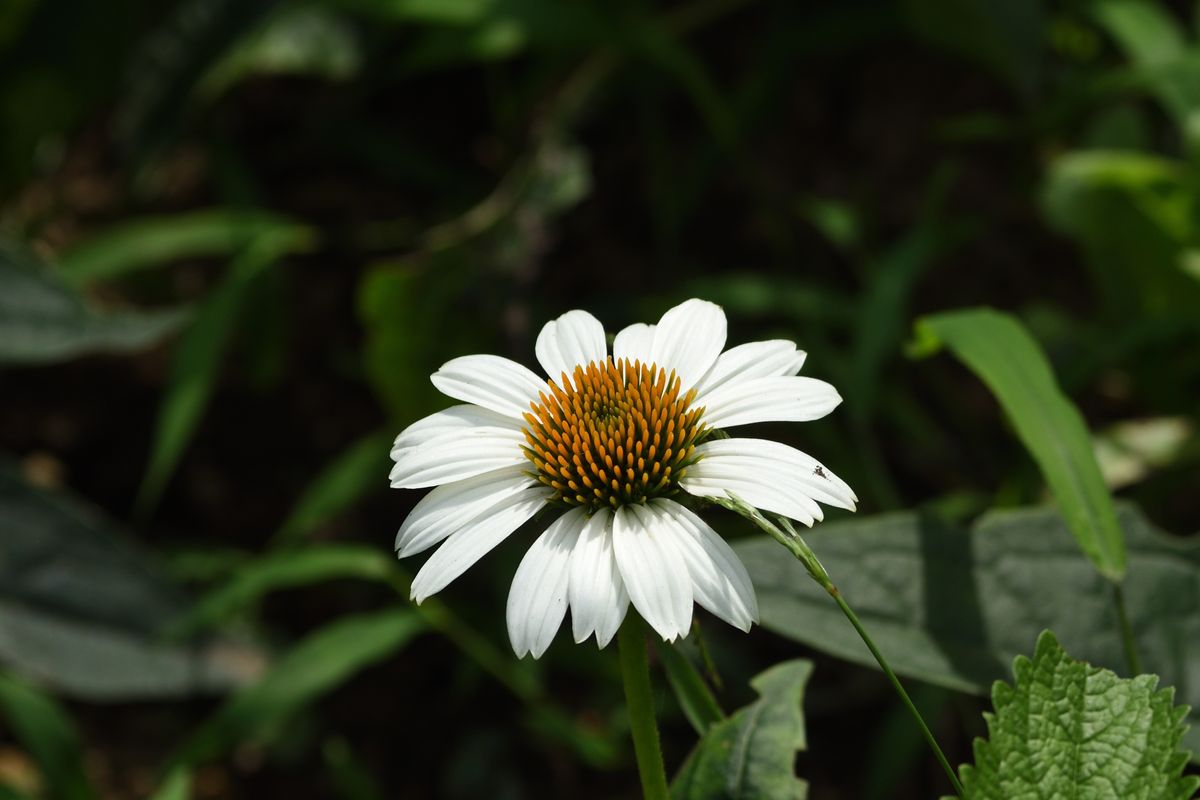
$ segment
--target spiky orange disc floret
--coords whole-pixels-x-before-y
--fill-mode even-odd
[[[691,408],[695,389],[680,396],[680,378],[654,365],[624,360],[616,364],[610,356],[604,363],[576,367],[571,381],[564,372],[559,381],[549,380],[547,391],[540,394],[540,403],[531,403],[531,413],[525,413],[525,454],[536,468],[536,478],[557,492],[551,501],[594,509],[606,506],[614,508],[674,493],[687,467],[695,461],[694,446],[706,431],[701,421],[703,408]]]

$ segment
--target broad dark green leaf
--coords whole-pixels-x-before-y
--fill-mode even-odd
[[[710,726],[724,720],[725,716],[718,703],[698,671],[676,645],[655,640],[656,648],[660,659],[675,697],[686,717],[698,734],[703,735]]]
[[[981,693],[1008,674],[1008,665],[1045,629],[1054,630],[1070,653],[1091,663],[1123,671],[1125,662],[1112,600],[1112,585],[1097,573],[1079,550],[1061,517],[1049,509],[1034,508],[990,513],[969,530],[952,527],[931,517],[909,512],[825,523],[804,536],[897,673],[958,690]],[[1180,701],[1200,709],[1200,541],[1173,540],[1155,529],[1134,506],[1118,505],[1118,518],[1128,542],[1128,575],[1122,587],[1143,667],[1180,691]],[[876,663],[834,603],[796,561],[782,557],[779,544],[760,537],[734,545],[756,584],[763,626],[821,650],[871,667]],[[1194,751],[1200,750],[1200,715],[1194,714],[1186,743]]]
[[[153,345],[179,328],[187,316],[179,310],[159,311],[119,311],[101,312],[89,307],[79,295],[62,281],[61,277],[26,251],[10,243],[0,241],[0,362],[33,364],[50,363],[92,353],[135,351]]]
[[[750,684],[761,695],[759,699],[709,728],[686,761],[671,786],[672,800],[803,800],[807,795],[807,784],[795,776],[796,752],[806,749],[806,743],[802,705],[805,686],[812,672],[812,663],[803,659],[778,664],[752,679]]]
[[[292,249],[303,249],[311,244],[313,233],[308,229],[274,213],[250,209],[215,208],[178,214],[137,218],[106,229],[86,239],[69,250],[59,260],[64,277],[74,283],[82,284],[121,277],[129,273],[191,258],[235,256],[259,237],[270,236],[288,242]]]
[[[261,663],[261,655],[252,648],[219,641],[198,645],[166,645],[156,638],[163,627],[186,612],[188,602],[155,561],[137,548],[98,512],[65,495],[34,488],[25,483],[11,466],[0,463],[0,618],[0,662],[60,693],[95,701],[116,701],[161,698],[222,690],[252,678]]]
[[[1088,429],[1077,409],[1058,387],[1053,371],[1036,341],[1014,317],[989,309],[976,309],[936,314],[919,319],[916,324],[918,338],[933,349],[944,344],[986,384],[999,401],[1025,447],[1035,459],[1080,547],[1101,573],[1113,581],[1121,581],[1125,570],[1125,547],[1109,493],[1096,462]]]
[[[389,465],[389,452],[394,433],[388,429],[365,436],[350,445],[322,470],[304,490],[287,519],[275,534],[276,544],[290,544],[302,539],[317,526],[336,515],[373,490],[385,488]]]
[[[83,770],[83,753],[73,724],[65,712],[52,697],[13,677],[0,672],[0,716],[16,739],[35,759],[46,783],[56,797],[62,800],[90,800],[96,796]]]
[[[1033,658],[1016,658],[1013,685],[998,681],[992,689],[994,712],[986,715],[989,738],[974,740],[975,765],[964,765],[960,772],[966,800],[1008,800],[1012,798],[1088,798],[1092,800],[1189,800],[1200,786],[1200,776],[1181,776],[1188,755],[1179,751],[1187,708],[1173,705],[1173,688],[1157,689],[1158,676],[1142,675],[1129,679],[1069,657],[1049,630],[1040,635]]]
[[[196,731],[173,760],[176,765],[195,764],[211,759],[240,742],[268,737],[286,723],[297,711],[335,689],[363,669],[392,655],[425,629],[425,623],[414,609],[405,608],[343,617],[311,634],[279,658],[259,682],[238,692]]]
[[[202,598],[181,618],[172,623],[169,630],[173,637],[185,636],[214,625],[234,613],[245,608],[270,592],[344,578],[386,581],[396,575],[395,560],[390,553],[369,547],[344,544],[305,547],[301,549],[270,553],[260,559],[242,565],[231,579]]]

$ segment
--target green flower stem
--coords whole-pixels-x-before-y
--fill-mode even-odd
[[[637,612],[630,608],[618,632],[620,662],[633,741],[643,793],[644,800],[667,800],[669,793],[655,716],[646,649],[645,626]]]
[[[1119,628],[1127,664],[1130,673],[1130,677],[1134,677],[1142,673],[1140,662],[1137,652],[1132,628],[1127,613],[1123,592],[1119,584],[1113,584],[1113,598],[1118,618]]]
[[[783,545],[803,564],[810,575],[835,601],[865,644],[891,683],[903,703],[913,717],[927,742],[959,797],[965,795],[962,785],[929,728],[896,675],[863,626],[857,616],[847,603],[809,546],[786,518],[780,517],[778,526],[770,521],[760,511],[733,495],[726,499],[712,498],[717,503],[749,519]]]

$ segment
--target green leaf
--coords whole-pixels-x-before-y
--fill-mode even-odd
[[[0,714],[19,743],[32,755],[54,796],[63,800],[89,800],[96,797],[83,771],[83,754],[73,724],[65,712],[52,697],[13,677],[0,672]]]
[[[1143,153],[1107,150],[1067,152],[1051,164],[1042,193],[1042,204],[1050,225],[1079,242],[1105,304],[1109,319],[1126,321],[1131,312],[1157,316],[1175,312],[1193,316],[1200,305],[1200,284],[1184,270],[1185,250],[1194,237],[1193,209],[1196,200],[1183,164]]]
[[[1158,676],[1144,675],[1125,680],[1110,671],[1070,658],[1048,630],[1038,638],[1034,659],[1019,656],[1014,663],[1015,684],[996,683],[992,691],[994,713],[986,714],[988,738],[974,741],[975,764],[960,767],[967,800],[1008,800],[1012,798],[1050,798],[1085,797],[1091,800],[1188,800],[1200,786],[1200,777],[1180,775],[1188,756],[1178,751],[1187,709],[1173,706],[1174,689],[1156,690]]]
[[[215,208],[179,214],[140,218],[125,222],[90,237],[65,253],[59,260],[62,272],[71,283],[83,284],[121,277],[130,273],[191,258],[216,257],[233,257],[259,238],[266,237],[286,243],[292,249],[300,250],[310,246],[314,235],[311,230],[273,213],[247,209]]]
[[[163,568],[102,515],[69,496],[32,487],[21,479],[15,469],[0,460],[0,627],[0,663],[63,694],[101,702],[159,699],[228,689],[254,677],[263,657],[255,648],[222,640],[174,646],[159,641],[158,634],[168,623],[186,613],[189,601],[165,576]]]
[[[406,608],[343,617],[310,635],[277,660],[261,681],[237,693],[196,731],[173,760],[176,765],[197,764],[214,758],[239,742],[267,737],[276,732],[300,709],[336,688],[363,669],[392,655],[425,629],[425,624],[414,609]]]
[[[394,436],[390,430],[381,430],[363,437],[350,445],[322,470],[304,490],[289,516],[275,535],[274,544],[290,544],[299,541],[319,525],[338,514],[374,489],[386,487],[386,481],[380,476],[387,476],[390,446]]]
[[[170,378],[158,415],[149,463],[137,499],[138,512],[145,515],[156,505],[186,447],[194,434],[213,391],[224,353],[254,280],[296,244],[292,236],[273,232],[257,236],[230,265],[222,283],[204,300],[177,347],[173,358]]]
[[[907,512],[828,522],[804,535],[897,673],[960,691],[985,693],[993,681],[1005,677],[1013,658],[1026,651],[1042,630],[1055,629],[1064,645],[1078,657],[1100,666],[1124,670],[1125,660],[1112,601],[1112,587],[1083,557],[1060,516],[1045,507],[991,512],[969,530],[951,526],[927,515]],[[1200,593],[1200,541],[1183,541],[1161,534],[1134,506],[1120,504],[1117,513],[1129,546],[1129,572],[1122,588],[1143,666],[1179,688],[1181,701],[1200,708],[1200,619],[1194,604]],[[794,559],[784,558],[777,542],[761,536],[734,544],[756,587],[763,627],[839,657],[874,668],[875,661],[833,602]],[[1200,751],[1200,715],[1193,714],[1187,746]]]
[[[93,353],[136,351],[151,346],[179,328],[187,315],[179,310],[159,311],[124,311],[102,312],[90,308],[76,292],[63,283],[59,275],[40,262],[30,253],[8,242],[0,241],[0,362],[34,364],[55,362]]]
[[[273,553],[240,566],[232,579],[208,593],[185,615],[171,624],[168,630],[172,638],[186,636],[213,625],[253,603],[270,592],[344,578],[386,581],[395,575],[395,559],[377,549],[353,545],[326,545]]]
[[[803,659],[778,664],[751,680],[751,685],[760,695],[759,700],[735,712],[731,717],[712,726],[696,746],[672,783],[671,794],[673,800],[715,800],[720,797],[735,800],[801,800],[807,796],[807,784],[795,776],[795,753],[806,748],[802,703],[806,684],[812,672],[812,663]]]
[[[1156,97],[1181,126],[1186,127],[1196,109],[1200,107],[1200,60],[1194,50],[1190,50],[1182,27],[1167,9],[1150,0],[1104,0],[1092,6],[1092,11],[1100,25],[1112,36]]]
[[[216,63],[207,71],[197,88],[198,95],[209,103],[233,85],[247,78],[260,75],[316,76],[335,81],[345,80],[355,77],[361,67],[362,53],[355,31],[341,16],[317,7],[301,5],[283,5],[268,17],[262,26],[239,41]]]
[[[178,768],[171,771],[150,800],[188,800],[192,795],[192,777],[190,771],[182,768]]]
[[[1090,436],[1082,416],[1059,388],[1051,367],[1038,345],[1014,317],[988,308],[941,313],[921,318],[916,323],[918,338],[928,343],[945,345],[987,384],[1004,409],[1026,449],[1033,455],[1080,547],[1102,574],[1116,583],[1124,577],[1126,556],[1124,541],[1114,513],[1112,500],[1104,483],[1092,449]]]
[[[655,642],[658,654],[673,692],[684,714],[698,734],[702,735],[713,725],[725,719],[725,715],[698,671],[674,643],[660,642],[656,638]]]

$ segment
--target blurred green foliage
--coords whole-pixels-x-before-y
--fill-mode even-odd
[[[408,422],[446,405],[427,375],[455,355],[489,351],[527,362],[541,322],[580,306],[617,328],[699,295],[726,307],[733,343],[778,336],[809,352],[805,373],[833,381],[847,401],[829,420],[769,432],[820,456],[859,492],[863,517],[817,528],[810,541],[903,674],[956,691],[924,694],[953,760],[969,761],[981,693],[1050,627],[1074,657],[1122,665],[1110,587],[1078,549],[1116,578],[1124,533],[1128,610],[1145,665],[1196,707],[1196,544],[1169,538],[1200,533],[1200,346],[1200,36],[1193,10],[1155,0],[850,2],[453,0],[11,0],[0,7],[0,672],[0,797],[625,797],[634,781],[614,657],[560,639],[541,662],[515,662],[504,639],[501,603],[521,547],[502,547],[438,602],[407,608],[407,573],[387,549],[414,496],[385,492],[389,440]],[[796,787],[794,756],[814,796],[880,795],[863,773],[893,776],[892,797],[927,797],[944,790],[874,674],[847,665],[869,659],[831,603],[769,540],[737,544],[758,584],[766,631],[744,637],[702,622],[684,646],[658,651],[667,765],[720,782],[723,744],[770,695],[784,694],[767,785]],[[950,359],[907,360],[904,343],[917,318],[994,388],[1000,403]],[[803,645],[815,667],[776,686],[762,683]],[[1002,309],[1004,323],[945,313],[982,304]],[[1049,486],[1070,524],[1041,508]],[[735,538],[745,527],[724,516],[719,529]]]

